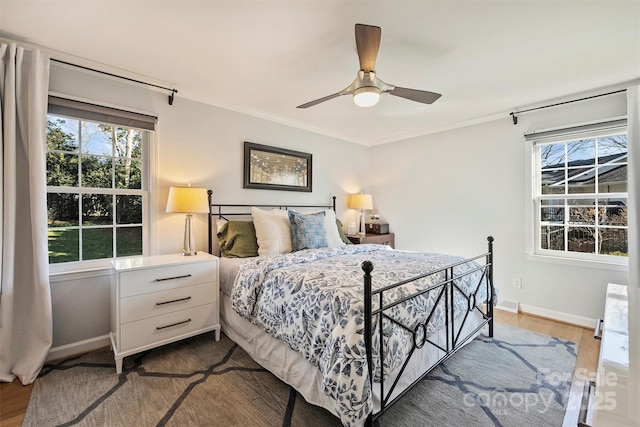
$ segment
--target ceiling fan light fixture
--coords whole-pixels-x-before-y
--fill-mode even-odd
[[[375,87],[367,86],[356,89],[353,93],[353,99],[355,104],[360,107],[369,107],[373,106],[377,104],[380,98],[380,90]]]

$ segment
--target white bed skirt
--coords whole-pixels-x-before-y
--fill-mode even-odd
[[[299,353],[291,349],[288,345],[266,333],[260,328],[238,315],[232,308],[230,298],[221,292],[220,316],[222,330],[229,338],[241,347],[258,363],[284,382],[292,386],[310,403],[325,408],[338,417],[334,401],[325,394],[323,390],[321,372]],[[431,367],[445,353],[428,344],[414,354],[393,394],[394,397],[400,393],[424,372],[424,366]],[[484,317],[475,309],[469,316],[460,336],[464,337],[480,325]],[[442,329],[429,339],[446,348],[446,331]],[[374,413],[379,412],[380,408],[380,388],[377,382],[374,388]],[[385,394],[393,383],[396,373],[385,379]]]

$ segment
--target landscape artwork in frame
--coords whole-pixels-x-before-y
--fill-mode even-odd
[[[312,155],[307,153],[248,142],[244,142],[244,188],[279,190],[312,192]]]

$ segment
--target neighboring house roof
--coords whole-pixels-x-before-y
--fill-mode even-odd
[[[567,163],[568,170],[568,178],[572,185],[595,185],[596,166],[599,173],[598,181],[601,183],[618,183],[627,181],[627,153],[604,156],[598,158],[598,165],[595,165],[594,158],[577,160]],[[564,185],[565,181],[565,163],[560,164],[550,165],[543,169],[542,178],[542,186],[555,186]]]

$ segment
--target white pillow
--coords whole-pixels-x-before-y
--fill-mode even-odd
[[[338,231],[336,220],[335,212],[329,208],[328,210],[324,210],[325,214],[325,219],[324,217],[326,235],[328,247],[335,247],[344,246],[345,244],[342,240]],[[315,213],[319,211],[309,211],[303,213]]]
[[[268,210],[263,210],[252,206],[251,212],[256,232],[256,237],[258,245],[258,254],[261,255],[290,253],[292,249],[291,227],[287,211],[278,209]]]

